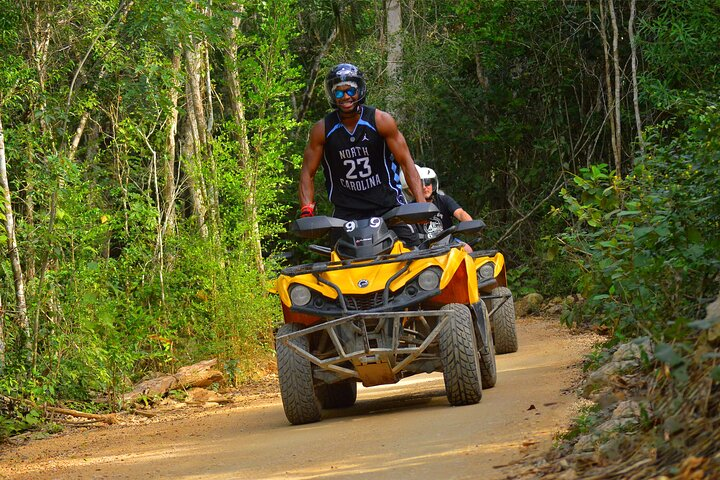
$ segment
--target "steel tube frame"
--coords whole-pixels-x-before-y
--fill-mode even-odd
[[[360,378],[356,371],[337,365],[364,356],[380,354],[387,356],[408,355],[392,368],[393,375],[398,373],[423,353],[435,339],[448,320],[448,312],[441,310],[422,310],[407,312],[359,313],[339,318],[277,337],[277,342],[282,342],[301,356],[320,368],[338,373],[345,377]],[[422,343],[416,347],[400,347],[400,330],[402,318],[410,318],[440,317],[440,321],[430,332]],[[326,331],[337,351],[337,356],[325,359],[321,359],[309,352],[301,348],[290,340],[322,331]],[[391,348],[370,348],[366,321],[370,319],[377,319],[392,320],[393,324],[391,331]],[[360,333],[363,338],[363,349],[350,352],[346,352],[335,330],[338,326],[361,320]]]

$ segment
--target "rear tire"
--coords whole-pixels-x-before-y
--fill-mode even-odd
[[[310,361],[299,355],[283,342],[276,341],[276,348],[279,384],[285,414],[290,423],[296,425],[316,422],[321,419],[320,405],[314,391],[312,368]],[[303,326],[294,322],[280,327],[275,337],[303,330]],[[309,340],[307,336],[302,336],[290,341],[305,351],[309,351]]]
[[[493,299],[491,304],[493,309],[498,305],[502,303],[492,316],[491,321],[495,346],[495,350],[497,354],[515,353],[518,349],[518,343],[516,329],[516,318],[513,299],[511,291],[506,287],[498,287],[492,290],[492,295],[500,295],[504,296],[509,295],[508,299],[501,298]]]
[[[445,327],[439,332],[438,339],[440,356],[443,367],[443,374],[448,401],[453,405],[457,406],[475,404],[479,402],[482,396],[482,388],[480,368],[476,343],[471,314],[467,307],[461,304],[450,304],[442,307],[449,317]]]
[[[356,402],[357,396],[357,382],[353,381],[345,381],[337,383],[327,384],[324,383],[315,387],[315,392],[319,401],[323,409],[346,408],[352,406]]]
[[[485,330],[488,334],[488,347],[486,350],[487,353],[483,353],[484,348],[480,343],[481,339],[479,333],[477,338],[478,344],[478,350],[480,357],[480,364],[482,384],[482,389],[488,389],[495,386],[497,379],[497,372],[495,354],[495,348],[492,334],[491,325],[487,309],[484,302],[480,302],[483,316],[483,321],[485,325]]]

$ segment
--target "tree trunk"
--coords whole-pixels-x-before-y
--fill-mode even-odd
[[[186,389],[194,387],[206,387],[223,380],[223,373],[215,368],[217,365],[217,359],[210,359],[195,364],[180,368],[174,375],[165,375],[141,382],[134,387],[132,391],[124,395],[123,399],[126,404],[132,404],[142,397],[162,396],[172,389]]]
[[[645,149],[639,105],[638,94],[637,71],[637,49],[634,31],[634,23],[636,12],[636,0],[631,0],[630,9],[630,16],[628,26],[629,41],[631,48],[631,69],[632,79],[633,101],[634,112],[638,141],[638,145],[642,158],[645,154]]]
[[[475,55],[475,60],[476,74],[479,84],[486,92],[489,88],[489,79],[485,73],[480,52],[480,48],[478,46],[478,50]],[[486,126],[489,122],[488,117],[488,112],[489,110],[488,105],[487,96],[483,96],[482,105],[483,121]]]
[[[52,37],[52,24],[50,20],[53,16],[55,12],[51,11],[46,12],[42,12],[42,3],[33,7],[32,19],[33,18],[32,26],[26,23],[26,27],[31,49],[31,57],[34,61],[37,72],[38,88],[35,100],[39,100],[38,109],[40,113],[38,117],[42,131],[46,134],[52,135],[45,114],[46,110],[45,89],[47,78],[47,65],[49,44]],[[32,18],[30,12],[23,8],[26,19]],[[46,8],[52,9],[52,3],[45,4]]]
[[[186,70],[188,86],[189,87],[187,92],[192,103],[187,106],[192,108],[196,121],[197,134],[199,147],[207,144],[207,122],[204,108],[202,90],[201,91],[202,66],[201,62],[204,62],[199,51],[199,44],[195,44],[190,39],[190,46],[186,45],[184,50],[186,62]]]
[[[400,74],[402,59],[402,39],[401,35],[402,23],[401,5],[399,0],[388,0],[386,17],[387,29],[388,52],[387,57],[387,76],[391,86],[391,93],[395,90],[399,90],[401,81]],[[396,111],[400,108],[400,104],[396,99],[400,98],[399,95],[391,95],[387,105],[392,112],[398,115],[400,114]]]
[[[212,142],[213,138],[214,114],[213,110],[211,72],[209,56],[209,51],[210,47],[209,42],[204,41],[204,49],[203,66],[205,73],[206,86],[205,90],[207,106],[206,145],[205,149],[209,163],[210,182],[206,182],[209,203],[212,222],[212,227],[213,239],[216,245],[220,246],[220,229],[221,223],[220,218],[219,195],[218,187],[219,183],[217,172],[217,164],[213,152],[213,146]]]
[[[614,94],[615,128],[616,141],[615,144],[616,151],[615,156],[615,165],[618,176],[622,177],[622,146],[621,123],[620,107],[621,89],[621,71],[618,47],[619,34],[614,6],[614,0],[609,0],[609,8],[611,20],[611,24],[613,35],[613,40],[612,44],[613,48],[612,53],[613,57],[615,90]]]
[[[475,57],[476,76],[481,87],[485,90],[489,89],[489,80],[487,76],[484,71],[482,64],[482,60],[480,52],[476,52]]]
[[[108,111],[108,118],[110,122],[113,142],[112,143],[113,173],[121,192],[122,209],[124,218],[123,229],[127,239],[129,236],[130,228],[129,230],[130,220],[129,215],[130,209],[130,205],[128,185],[130,181],[129,176],[129,165],[123,160],[124,156],[120,149],[125,143],[118,140],[119,133],[120,121],[119,115],[120,107],[117,103],[116,105],[111,105]]]
[[[68,154],[68,159],[73,162],[78,148],[88,120],[90,116],[90,112],[85,111],[82,115],[78,126],[73,137]]]
[[[25,175],[25,191],[22,214],[30,232],[35,230],[35,178],[32,169],[26,168]],[[35,242],[29,242],[27,253],[25,274],[27,282],[31,283],[36,275],[36,255]],[[33,165],[34,156],[32,148],[30,143],[28,143],[27,165]]]
[[[163,165],[164,186],[163,187],[163,199],[165,214],[163,225],[163,235],[167,237],[169,235],[174,235],[176,228],[176,198],[177,196],[175,175],[176,141],[178,118],[179,78],[180,73],[181,59],[178,52],[174,50],[172,58],[172,72],[173,78],[172,85],[169,96],[170,96],[171,108],[168,120],[169,126],[166,141],[166,145],[167,151]]]
[[[185,157],[188,168],[187,172],[189,179],[188,186],[192,195],[193,211],[196,218],[201,236],[206,239],[209,234],[208,223],[208,213],[207,192],[202,165],[202,159],[207,143],[205,112],[203,108],[202,95],[200,88],[200,59],[194,44],[192,49],[186,45],[184,51],[186,63],[185,67],[187,76],[186,92],[187,102],[187,127],[191,136],[192,154]]]
[[[2,291],[0,291],[0,376],[4,375],[5,371],[6,359],[5,354],[6,350],[5,337],[5,313],[2,300]]]
[[[154,200],[157,209],[156,220],[156,236],[155,257],[157,258],[161,295],[161,306],[165,307],[165,294],[164,271],[165,267],[164,262],[165,255],[164,250],[163,210],[160,193],[158,169],[157,153],[150,142],[149,137],[139,129],[137,129],[139,134],[141,135],[148,149],[151,153],[152,159],[151,163],[150,182],[151,188],[153,188]]]
[[[5,223],[7,239],[8,254],[11,262],[14,280],[16,301],[16,321],[24,336],[24,345],[28,353],[32,350],[29,319],[27,313],[27,308],[25,294],[25,283],[15,233],[15,224],[11,201],[10,188],[8,180],[4,138],[4,133],[1,116],[2,112],[0,109],[0,186],[3,191],[3,205],[2,212],[5,218]]]
[[[387,23],[388,47],[387,68],[388,76],[391,81],[398,81],[400,67],[402,60],[402,41],[400,34],[402,27],[402,20],[401,5],[399,0],[388,0],[387,5],[387,15],[386,19]]]
[[[257,168],[253,168],[250,183],[250,187],[248,196],[246,200],[246,210],[249,215],[248,221],[250,222],[251,232],[251,244],[253,249],[256,266],[261,276],[265,278],[265,268],[262,253],[261,237],[259,227],[259,218],[257,202],[257,184],[256,180],[257,176]]]
[[[245,116],[245,107],[241,94],[241,90],[237,65],[237,36],[240,23],[239,17],[235,17],[228,35],[230,41],[226,53],[226,73],[230,94],[230,104],[234,119],[238,127],[238,131],[235,136],[240,146],[239,165],[243,172],[247,193],[244,203],[245,210],[250,228],[250,236],[247,241],[251,246],[256,266],[261,276],[265,277],[265,267],[263,259],[257,207],[256,192],[257,185],[254,179],[253,169],[251,163],[249,140],[247,134],[247,124]]]
[[[238,128],[235,138],[238,142],[240,146],[240,155],[238,159],[239,167],[246,168],[250,156],[249,147],[249,141],[247,135],[247,123],[245,115],[245,106],[241,94],[241,89],[237,67],[237,33],[240,23],[240,19],[234,16],[231,28],[228,33],[229,40],[226,52],[226,74],[230,95],[229,101],[231,111]]]
[[[37,77],[37,88],[29,100],[31,110],[38,111],[38,115],[33,115],[31,123],[38,125],[38,130],[47,138],[53,138],[53,131],[48,125],[46,113],[47,107],[47,94],[45,90],[47,79],[48,50],[53,33],[53,25],[50,20],[54,15],[53,6],[50,2],[42,4],[21,3],[20,7],[25,21],[24,26],[27,37],[27,44],[29,48],[27,55],[31,58],[35,68]],[[34,217],[35,211],[35,180],[33,170],[29,168],[25,175],[26,180],[24,209],[25,217],[30,233],[35,231]],[[32,281],[36,276],[36,251],[35,246],[38,241],[30,241],[27,253],[26,269],[24,273],[26,282]],[[37,161],[34,157],[35,153],[32,143],[28,141],[28,165],[32,165]]]
[[[611,132],[611,139],[612,153],[616,167],[620,161],[617,154],[618,150],[616,131],[616,123],[614,118],[615,112],[615,103],[616,101],[610,75],[610,48],[607,37],[606,28],[607,17],[605,11],[605,0],[601,0],[599,4],[600,10],[600,22],[599,29],[603,45],[604,63],[604,73],[607,99],[606,112],[606,118],[608,119]],[[617,171],[617,175],[621,175],[621,171]]]

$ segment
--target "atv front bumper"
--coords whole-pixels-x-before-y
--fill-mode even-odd
[[[325,322],[291,333],[277,337],[275,341],[284,343],[298,354],[319,368],[315,369],[314,376],[320,380],[329,383],[355,378],[360,380],[364,386],[370,386],[395,383],[403,377],[403,373],[433,372],[441,368],[440,360],[436,354],[426,354],[426,350],[431,346],[448,321],[447,311],[442,310],[420,311],[407,312],[358,313]],[[305,335],[311,335],[322,331],[326,332],[334,347],[335,355],[321,358],[299,347],[293,340]],[[403,324],[413,317],[429,326],[428,318],[437,318],[428,334],[421,337],[405,334]]]

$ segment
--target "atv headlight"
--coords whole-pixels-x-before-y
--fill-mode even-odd
[[[312,298],[312,294],[309,288],[303,285],[294,285],[290,291],[290,298],[293,305],[299,306],[303,306],[308,304]]]
[[[418,284],[420,288],[426,291],[436,289],[439,285],[441,276],[439,271],[433,267],[422,272],[418,277]]]
[[[481,266],[478,272],[480,277],[480,278],[485,280],[490,279],[494,277],[494,263],[492,262],[488,262]]]

